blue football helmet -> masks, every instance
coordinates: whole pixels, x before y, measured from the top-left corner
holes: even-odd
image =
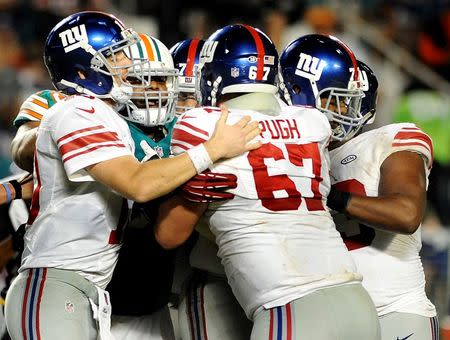
[[[184,104],[187,98],[195,99],[195,87],[196,81],[195,79],[197,72],[200,56],[200,52],[204,44],[204,40],[198,39],[187,39],[177,43],[171,47],[170,52],[173,58],[174,64],[179,71],[179,102],[177,105],[177,112],[181,113],[193,108]],[[183,106],[179,103],[183,103]]]
[[[199,73],[197,77],[200,103],[206,106],[216,106],[221,95],[231,93],[244,93],[259,92],[275,94],[277,90],[276,81],[278,70],[278,53],[273,43],[267,35],[258,29],[244,24],[227,25],[213,33],[205,42],[200,54]]]
[[[130,65],[123,65],[116,57],[122,58],[119,54],[123,52],[129,59],[131,55],[130,47],[139,42],[139,36],[130,29],[126,29],[122,22],[112,15],[106,13],[91,11],[86,11],[73,14],[60,21],[51,31],[46,39],[44,53],[44,61],[55,87],[59,90],[68,94],[86,94],[101,98],[110,98],[123,105],[130,97],[132,90],[122,77]]]
[[[364,93],[361,104],[361,113],[363,117],[363,124],[371,124],[375,120],[376,112],[376,108],[378,93],[377,94],[378,86],[378,81],[376,76],[372,69],[366,64],[358,59],[358,65],[360,72],[362,85],[362,89]]]
[[[331,123],[333,131],[332,140],[342,141],[351,138],[361,128],[363,121],[363,117],[360,111],[363,94],[359,72],[356,58],[351,50],[340,40],[332,36],[316,34],[309,34],[301,37],[293,41],[285,48],[280,57],[280,68],[279,83],[280,95],[289,105],[303,105],[315,107],[324,113]]]
[[[178,96],[178,70],[174,67],[173,60],[168,48],[159,40],[151,36],[140,33],[139,35],[141,39],[139,43],[131,47],[131,51],[133,59],[133,66],[129,68],[127,79],[130,82],[133,92],[131,99],[126,106],[126,110],[121,111],[126,120],[148,127],[164,125],[172,121],[175,116],[175,109]]]

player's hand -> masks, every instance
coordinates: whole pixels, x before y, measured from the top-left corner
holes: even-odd
[[[261,130],[257,121],[251,121],[250,116],[245,116],[233,125],[229,125],[226,123],[228,116],[228,109],[225,105],[221,105],[221,115],[216,124],[214,133],[209,141],[205,142],[205,146],[211,159],[215,161],[221,158],[231,158],[239,155],[247,151],[254,150],[261,146],[261,142],[256,142],[248,143],[261,133]]]
[[[338,190],[335,186],[332,186],[329,194],[327,198],[327,206],[333,210],[334,210],[341,213],[345,213],[346,210],[348,205],[351,198],[351,194],[350,193]]]
[[[195,176],[180,187],[182,196],[189,201],[200,203],[207,203],[218,202],[234,198],[234,194],[227,192],[228,189],[233,189],[237,187],[237,177],[233,174],[225,174],[213,173],[209,171],[205,171]]]

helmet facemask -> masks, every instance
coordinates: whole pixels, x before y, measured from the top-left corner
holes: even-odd
[[[196,106],[199,101],[198,94],[196,90],[196,85],[199,73],[197,64],[193,66],[193,73],[192,71],[193,76],[185,76],[179,75],[178,80],[179,78],[179,92],[178,99],[176,107],[176,114],[180,115],[185,112],[196,107]],[[189,105],[185,102],[188,101],[193,105]]]
[[[316,98],[316,108],[325,114],[330,122],[332,129],[332,139],[336,141],[343,141],[352,138],[360,129],[363,123],[363,116],[360,112],[362,98],[364,94],[362,90],[358,88],[354,89],[332,88],[326,88],[317,93]]]
[[[143,67],[137,67],[129,71],[128,79],[131,85],[133,93],[130,100],[126,105],[127,113],[126,119],[144,126],[156,126],[163,125],[173,120],[175,113],[175,108],[178,97],[178,82],[177,75],[178,71],[176,69],[156,68],[151,68],[151,62],[149,62]],[[155,86],[155,83],[160,84]]]
[[[140,34],[142,41],[139,45],[132,49],[132,58],[133,62],[128,71],[128,80],[132,89],[132,95],[126,106],[124,114],[125,119],[138,124],[148,127],[163,125],[172,121],[175,115],[175,109],[178,98],[178,71],[173,65],[172,58],[167,48],[163,43],[156,39],[146,35]]]
[[[130,29],[128,29],[121,32],[123,39],[111,45],[98,50],[98,51],[93,50],[90,45],[85,42],[81,42],[83,48],[85,48],[88,52],[93,53],[93,57],[91,61],[91,69],[96,72],[112,77],[113,83],[110,93],[104,95],[94,94],[84,88],[83,92],[101,98],[108,98],[112,99],[119,104],[123,105],[130,99],[132,91],[130,85],[124,76],[133,65],[134,60],[130,58],[131,54],[131,49],[139,43],[140,39],[137,33],[136,33]],[[124,58],[128,58],[131,62],[125,64],[122,60]]]

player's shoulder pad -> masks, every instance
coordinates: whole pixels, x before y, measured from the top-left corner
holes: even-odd
[[[214,130],[216,120],[206,119],[210,113],[202,108],[194,108],[184,113],[178,118],[173,130],[171,144],[173,154],[177,154],[201,143],[208,140],[212,134]]]
[[[307,131],[311,135],[315,135],[318,137],[324,135],[331,135],[331,130],[330,123],[326,115],[316,108],[309,106],[294,105],[290,105],[282,108],[282,114],[293,118],[297,118],[301,125],[305,127],[303,130]]]

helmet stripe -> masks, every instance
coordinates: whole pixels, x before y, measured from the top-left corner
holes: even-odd
[[[329,37],[337,41],[348,53],[352,61],[354,72],[354,80],[357,81],[359,80],[359,72],[358,67],[357,60],[353,52],[345,43],[333,36],[331,36]]]
[[[199,42],[199,39],[192,39],[192,40],[189,46],[187,59],[187,63],[185,72],[185,76],[190,77],[194,76],[193,75],[193,69],[195,62],[196,53]]]
[[[150,42],[148,38],[149,37],[144,34],[142,34],[140,33],[139,35],[143,42],[147,53],[147,56],[150,61],[154,61],[155,60],[153,50],[151,46]]]
[[[150,38],[151,42],[152,41],[155,51],[157,55],[157,61],[162,61],[161,54],[160,50],[156,41],[151,37]]]
[[[258,55],[257,58],[257,71],[256,80],[263,80],[264,57],[265,54],[264,47],[263,43],[259,35],[259,34],[253,27],[243,24],[242,26],[246,28],[251,34],[255,42],[257,50]]]
[[[143,59],[145,57],[144,52],[141,45],[141,43],[140,41],[137,45],[136,43],[138,50],[140,60],[141,59]],[[142,37],[141,36],[141,41],[143,41]]]

